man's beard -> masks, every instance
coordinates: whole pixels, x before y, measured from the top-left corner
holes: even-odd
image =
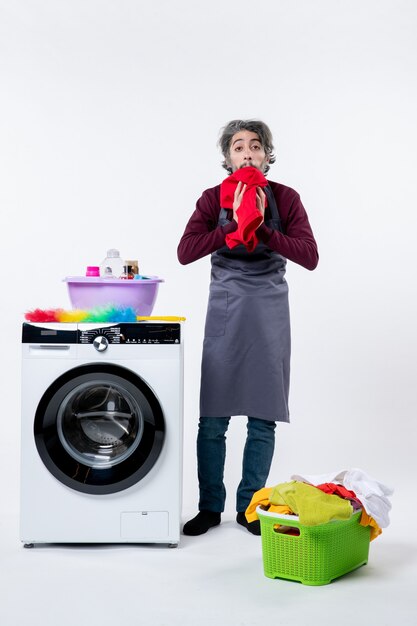
[[[259,166],[255,165],[252,161],[249,161],[244,163],[237,169],[240,169],[251,166],[252,167],[256,168],[264,174],[265,168],[265,163],[263,163]]]

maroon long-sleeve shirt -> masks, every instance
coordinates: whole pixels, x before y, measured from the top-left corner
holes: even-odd
[[[301,202],[299,194],[291,188],[275,182],[268,181],[276,201],[284,233],[269,228],[263,223],[256,231],[256,236],[271,249],[287,259],[301,265],[309,270],[313,270],[317,266],[319,257],[316,242],[310,226],[307,214]],[[217,250],[225,245],[225,238],[227,234],[237,229],[237,223],[232,219],[233,211],[228,211],[231,223],[224,226],[218,226],[218,221],[220,209],[220,185],[204,191],[197,203],[196,208],[187,225],[178,247],[178,258],[181,264],[188,264]],[[267,206],[265,218],[269,218]]]

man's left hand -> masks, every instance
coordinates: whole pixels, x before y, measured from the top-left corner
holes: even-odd
[[[256,204],[257,208],[260,212],[261,213],[263,218],[264,218],[265,212],[265,200],[266,196],[262,188],[261,187],[257,187],[256,194]]]

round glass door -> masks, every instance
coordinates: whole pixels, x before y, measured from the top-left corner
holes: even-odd
[[[34,430],[37,449],[44,463],[54,476],[69,487],[83,492],[100,494],[117,492],[136,483],[148,473],[155,463],[162,448],[164,436],[164,421],[161,407],[153,392],[140,377],[127,369],[112,365],[94,364],[73,369],[57,379],[45,393],[36,412]]]
[[[121,462],[134,452],[141,439],[143,428],[143,416],[140,404],[130,392],[119,384],[109,382],[100,379],[93,382],[83,383],[71,391],[63,401],[57,414],[57,426],[59,438],[63,446],[68,453],[80,462],[92,467],[102,468],[111,466]]]

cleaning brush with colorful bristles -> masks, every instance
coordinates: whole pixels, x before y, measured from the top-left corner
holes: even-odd
[[[25,319],[30,322],[37,323],[52,323],[56,322],[61,323],[132,323],[142,321],[165,321],[176,322],[185,321],[186,317],[172,316],[138,316],[134,308],[130,307],[119,307],[112,305],[101,306],[86,310],[79,309],[67,310],[61,308],[53,309],[36,309],[26,312]]]

